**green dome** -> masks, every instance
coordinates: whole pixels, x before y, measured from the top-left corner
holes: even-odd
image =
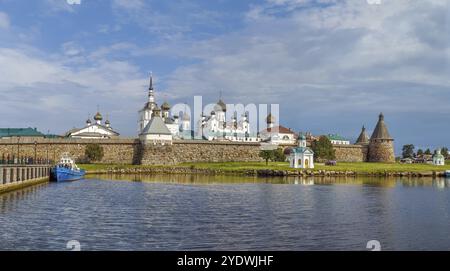
[[[170,110],[170,105],[166,102],[164,102],[161,107],[162,110]]]
[[[98,112],[97,113],[94,117],[94,120],[99,121],[103,120],[103,119],[102,115]]]

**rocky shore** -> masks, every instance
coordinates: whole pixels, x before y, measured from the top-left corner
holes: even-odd
[[[259,169],[255,170],[232,170],[210,169],[190,167],[160,167],[138,168],[115,168],[113,167],[102,170],[87,171],[88,174],[188,174],[211,175],[240,175],[249,176],[272,177],[287,177],[291,176],[293,177],[297,176],[306,177],[318,176],[323,177],[344,177],[342,176],[351,177],[363,176],[396,177],[445,177],[445,171],[411,172],[365,172],[343,171],[337,171],[319,170],[315,171],[311,170],[292,170],[294,171],[282,170]]]

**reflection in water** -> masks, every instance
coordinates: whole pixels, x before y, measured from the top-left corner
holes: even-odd
[[[0,212],[4,212],[12,209],[23,200],[34,200],[38,196],[39,192],[43,190],[49,184],[43,183],[45,184],[40,184],[33,186],[27,187],[23,189],[10,192],[6,193],[0,194]]]
[[[437,187],[442,189],[450,187],[450,179],[440,178],[425,178],[413,177],[409,178],[401,177],[315,177],[302,177],[298,176],[292,177],[272,177],[266,178],[251,176],[228,176],[220,175],[216,176],[206,175],[187,175],[177,174],[171,175],[157,174],[151,175],[141,174],[109,174],[107,175],[103,174],[95,175],[87,175],[87,179],[98,179],[120,181],[130,181],[139,182],[162,183],[193,184],[201,185],[202,184],[237,184],[252,183],[256,184],[260,183],[273,184],[292,184],[309,186],[310,185],[364,185],[391,188],[401,185],[407,187],[430,186]]]
[[[232,176],[172,175],[101,175],[77,182],[39,185],[11,193],[0,195],[0,250],[65,250],[68,240],[78,240],[84,250],[365,250],[368,240],[380,240],[383,250],[450,250],[450,189],[449,180],[442,179],[362,178],[263,178]]]

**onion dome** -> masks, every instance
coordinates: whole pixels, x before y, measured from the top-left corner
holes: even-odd
[[[156,104],[155,106],[152,113],[153,116],[161,116],[161,110]]]
[[[94,120],[99,121],[103,120],[103,116],[98,112],[97,113],[94,117]]]
[[[170,110],[170,105],[166,102],[164,102],[161,107],[161,108],[163,111],[167,111]]]
[[[211,111],[211,116],[212,116],[216,114],[215,111]]]
[[[379,120],[372,135],[371,140],[375,139],[379,139],[392,140],[392,138],[389,133],[386,125],[384,121],[384,117],[383,113],[380,113],[379,118]]]
[[[275,118],[271,113],[267,116],[266,121],[268,124],[272,124],[275,123]]]
[[[188,113],[184,112],[183,115],[183,120],[186,121],[190,121],[190,117]]]
[[[86,124],[90,125],[91,123],[92,125],[92,122],[90,118],[88,120],[87,118]]]
[[[215,104],[214,110],[218,112],[223,111],[221,112],[226,112],[226,105],[221,98],[216,105]]]
[[[111,124],[109,120],[106,120],[105,123],[105,125],[110,125]]]
[[[306,136],[302,133],[301,132],[298,136],[298,139],[301,140],[306,140]]]

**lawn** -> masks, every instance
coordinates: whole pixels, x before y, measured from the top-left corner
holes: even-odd
[[[439,171],[450,170],[450,164],[447,162],[446,166],[440,167],[426,164],[422,164],[376,163],[352,163],[342,162],[335,166],[326,166],[322,164],[316,164],[314,171],[322,170],[333,171],[342,171],[365,172],[371,173],[382,172],[420,172]],[[295,170],[290,168],[288,163],[276,162],[270,162],[267,166],[265,162],[223,162],[215,163],[211,162],[209,163],[185,163],[170,167],[185,167],[203,169],[214,169],[226,171],[257,170],[263,169],[280,170]],[[112,168],[120,169],[141,168],[146,168],[165,167],[163,166],[151,166],[129,165],[114,165],[92,164],[87,165],[80,165],[81,168],[90,171],[106,170]]]

